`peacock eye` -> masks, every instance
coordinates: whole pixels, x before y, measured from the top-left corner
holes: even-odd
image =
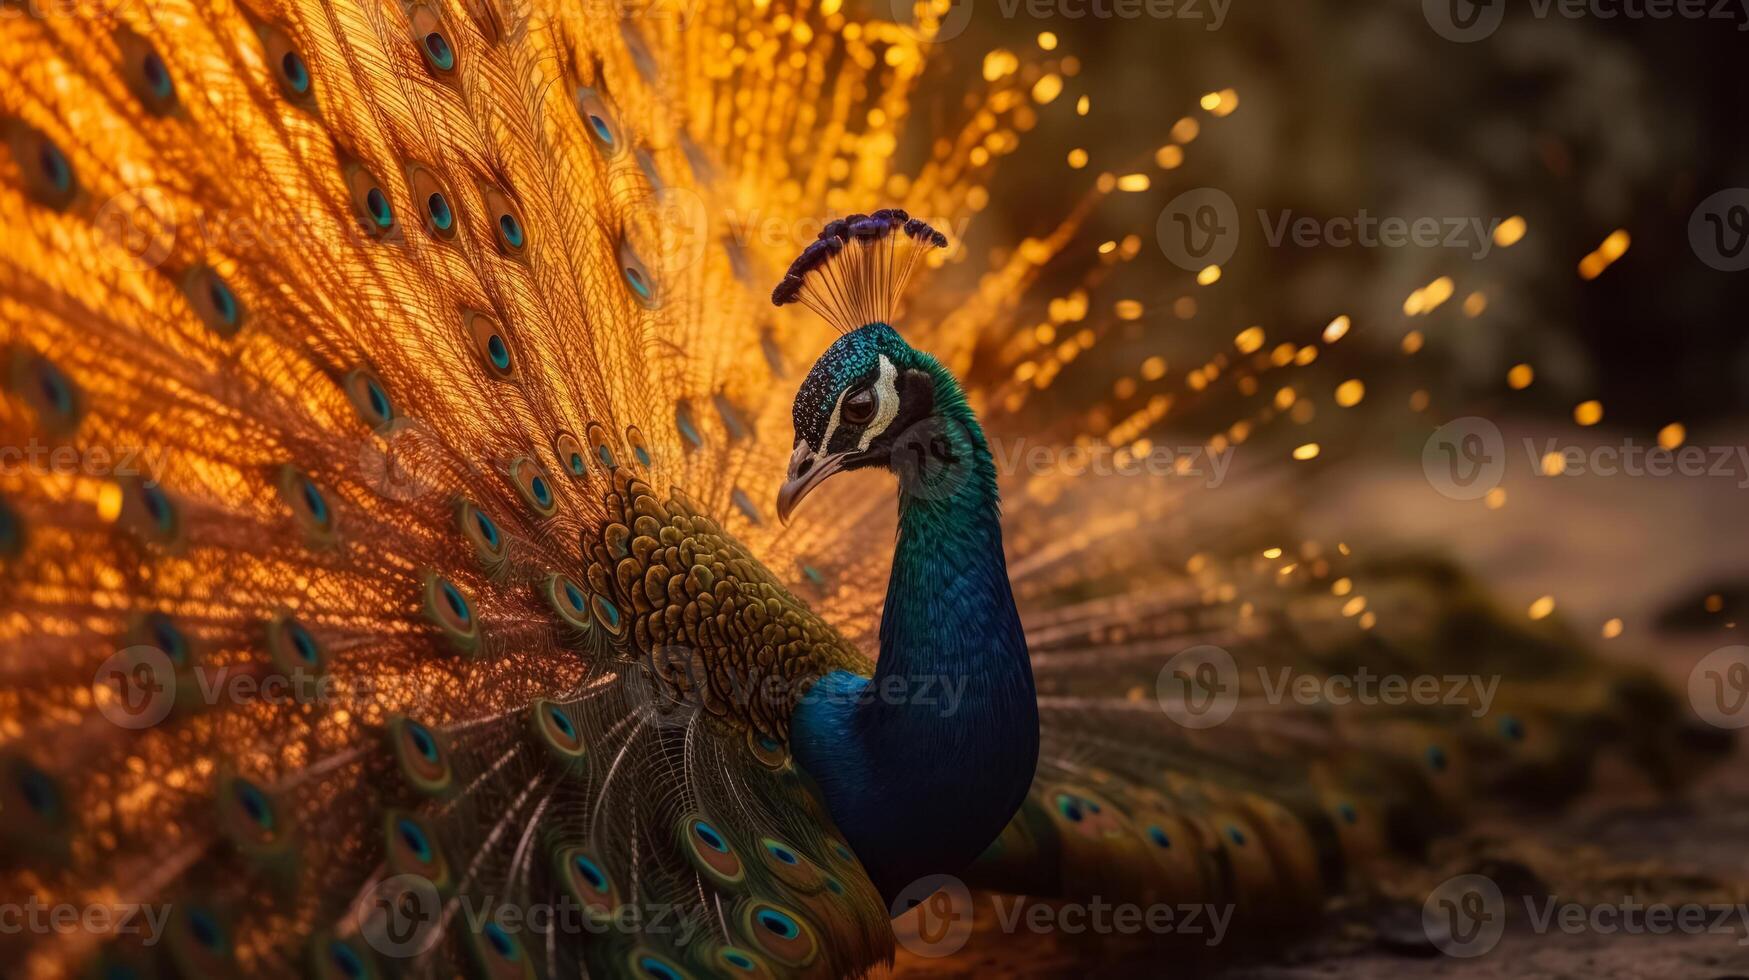
[[[862,388],[847,396],[841,408],[842,419],[849,424],[858,425],[867,424],[874,417],[876,406],[876,398],[872,389]]]

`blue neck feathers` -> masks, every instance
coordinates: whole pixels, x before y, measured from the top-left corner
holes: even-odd
[[[932,361],[940,438],[933,442],[950,467],[932,484],[901,478],[898,537],[880,631],[880,656],[872,679],[837,671],[821,680],[800,702],[793,722],[792,748],[800,765],[817,781],[834,819],[888,901],[922,876],[961,871],[996,837],[1022,802],[1033,778],[1038,748],[1038,715],[1030,663],[1006,571],[994,467],[984,436],[953,377]]]

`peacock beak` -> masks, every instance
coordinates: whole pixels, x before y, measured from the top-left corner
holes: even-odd
[[[829,454],[813,452],[805,441],[798,443],[789,465],[786,481],[779,489],[776,506],[780,521],[787,523],[793,510],[806,495],[828,478],[842,469],[846,454]]]

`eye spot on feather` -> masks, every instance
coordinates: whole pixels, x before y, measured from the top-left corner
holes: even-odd
[[[286,463],[279,471],[278,488],[282,501],[290,508],[294,521],[312,544],[318,546],[330,544],[335,540],[335,517],[326,496],[313,480],[295,466]]]
[[[686,401],[677,403],[675,411],[675,421],[676,429],[682,440],[683,448],[690,452],[702,448],[704,441],[697,427],[690,405]]]
[[[146,542],[168,548],[178,543],[181,529],[178,509],[161,486],[133,477],[117,479],[113,491],[106,489],[99,494],[99,514],[106,518],[112,515],[120,526],[129,530]]]
[[[1337,816],[1345,823],[1351,825],[1358,823],[1359,817],[1356,809],[1351,803],[1343,802],[1337,805],[1336,810]]]
[[[22,552],[24,541],[23,523],[14,510],[4,501],[0,499],[0,558],[13,558]]]
[[[49,359],[23,346],[14,349],[10,359],[9,388],[21,396],[35,414],[39,424],[44,430],[57,434],[65,434],[76,428],[82,415],[82,396],[69,378]]]
[[[626,441],[631,450],[633,456],[641,467],[648,468],[652,465],[653,459],[650,449],[640,430],[635,426],[628,426],[625,431]]]
[[[573,580],[563,574],[555,573],[546,579],[542,587],[543,598],[568,630],[574,635],[586,633],[591,627],[590,608],[587,592]]]
[[[423,590],[424,599],[423,608],[425,618],[440,630],[461,653],[472,655],[477,652],[480,638],[479,624],[471,603],[456,585],[436,573],[427,573]]]
[[[761,765],[774,770],[781,769],[787,765],[789,756],[784,743],[767,735],[750,730],[747,737],[750,752]]]
[[[771,976],[770,970],[749,952],[735,947],[724,947],[718,950],[715,958],[718,964],[725,967],[728,975],[740,975],[765,978]]]
[[[267,630],[267,642],[269,653],[274,665],[282,675],[290,676],[323,670],[326,665],[324,651],[311,632],[295,618],[282,614],[269,619]]]
[[[448,754],[434,732],[423,724],[409,717],[398,715],[391,718],[388,725],[388,737],[403,777],[418,790],[429,795],[437,795],[445,792],[453,785],[453,774]]]
[[[812,927],[796,913],[769,902],[757,901],[748,904],[741,918],[743,933],[751,946],[791,969],[809,966],[818,956],[819,946]]]
[[[423,166],[415,165],[408,169],[408,180],[413,200],[421,213],[421,220],[427,232],[434,237],[446,241],[453,240],[457,229],[456,214],[449,191],[433,171]]]
[[[463,536],[467,540],[483,563],[493,565],[505,557],[506,543],[502,533],[490,516],[469,500],[459,500],[456,506],[457,525]]]
[[[1241,829],[1234,825],[1229,825],[1226,829],[1227,838],[1236,846],[1244,846],[1247,842],[1247,837]]]
[[[193,976],[227,975],[235,970],[231,957],[233,950],[229,927],[218,910],[204,903],[184,901],[173,903],[175,922],[170,935],[172,955],[181,974]]]
[[[196,315],[209,329],[224,337],[233,336],[241,327],[245,318],[244,308],[232,289],[214,269],[202,266],[191,270],[185,278],[183,288],[186,297]]]
[[[38,130],[21,122],[11,121],[4,124],[5,135],[15,161],[24,179],[26,193],[39,204],[58,210],[66,208],[78,194],[78,185],[71,162],[56,144]]]
[[[528,243],[526,226],[519,208],[505,193],[495,188],[487,186],[482,188],[486,209],[492,223],[492,232],[499,251],[506,256],[519,259],[524,256]]]
[[[625,144],[617,119],[617,114],[603,93],[594,88],[579,85],[574,92],[574,103],[593,142],[606,158],[618,157]]]
[[[642,78],[647,82],[654,83],[657,77],[657,67],[653,54],[641,33],[630,19],[621,20],[620,28],[622,37],[634,66]]]
[[[528,506],[541,516],[550,517],[557,512],[557,500],[551,479],[537,461],[528,456],[521,456],[511,462],[509,473],[511,483]]]
[[[581,846],[566,846],[556,849],[554,860],[559,879],[568,896],[579,904],[585,914],[592,922],[603,923],[613,921],[620,904],[615,886],[612,879],[594,855]]]
[[[231,778],[224,784],[222,800],[226,808],[225,824],[229,833],[243,843],[254,844],[272,843],[279,837],[279,820],[274,803],[260,787],[245,778]]]
[[[1084,813],[1080,801],[1068,794],[1058,793],[1055,799],[1055,805],[1058,813],[1071,822],[1080,823],[1084,818]]]
[[[344,170],[344,178],[361,227],[368,236],[382,239],[392,234],[396,225],[395,213],[387,194],[374,174],[360,164],[348,164]]]
[[[587,462],[580,442],[573,435],[562,432],[557,435],[554,445],[555,454],[565,472],[576,478],[584,478],[587,473]]]
[[[70,828],[65,794],[59,782],[45,771],[18,754],[9,752],[0,755],[0,810],[8,815],[6,821],[0,821],[0,840],[8,845],[7,850],[28,856],[46,847],[58,852],[64,843]]]
[[[650,980],[691,980],[690,975],[675,963],[653,952],[641,949],[632,951],[627,960],[633,976]]]
[[[748,494],[739,487],[734,487],[731,493],[731,502],[753,525],[758,526],[763,524],[763,518],[760,512]]]
[[[588,425],[586,433],[596,459],[604,470],[610,473],[618,467],[618,462],[608,438],[606,429],[597,423],[592,422]]]
[[[806,893],[816,892],[824,885],[824,876],[816,864],[791,845],[768,836],[760,841],[765,867],[786,885],[798,891]]]
[[[713,396],[713,404],[723,425],[731,441],[739,441],[748,437],[751,432],[740,409],[724,393],[720,392]]]
[[[1171,845],[1171,841],[1169,836],[1159,825],[1149,826],[1147,833],[1150,841],[1157,847],[1164,849],[1170,849]]]
[[[337,938],[324,936],[319,938],[315,946],[317,959],[316,963],[318,980],[327,980],[332,977],[348,980],[365,980],[375,975],[367,964],[366,954]]]
[[[1435,772],[1442,772],[1446,771],[1448,764],[1447,754],[1441,746],[1433,745],[1426,749],[1426,760],[1430,769]]]
[[[1522,721],[1514,715],[1504,715],[1499,722],[1499,731],[1501,736],[1507,740],[1516,742],[1524,740],[1525,735],[1525,727]]]
[[[351,370],[345,377],[342,386],[355,410],[372,429],[381,429],[395,418],[394,406],[380,380],[372,373],[362,368]]]
[[[154,46],[143,37],[125,26],[115,28],[114,38],[121,55],[123,77],[130,90],[150,112],[165,116],[175,110],[177,103],[175,86],[166,64]]]
[[[684,852],[695,869],[720,885],[736,885],[745,878],[745,868],[728,839],[718,827],[700,815],[683,816],[678,828]]]
[[[556,759],[567,766],[573,766],[584,758],[587,748],[580,730],[565,706],[539,698],[529,707],[529,721],[535,737],[553,754]]]
[[[266,61],[273,71],[281,93],[292,102],[308,109],[314,106],[312,76],[305,59],[285,31],[269,25],[263,25],[259,29]]]
[[[308,93],[311,81],[307,67],[300,54],[295,51],[288,51],[279,58],[279,65],[281,80],[293,94],[302,96]]]
[[[535,977],[532,969],[525,963],[526,953],[519,939],[497,921],[488,919],[470,939],[470,945],[484,977],[490,980]]]
[[[168,614],[154,611],[143,616],[130,632],[128,645],[139,645],[151,647],[161,652],[178,668],[185,666],[190,662],[191,647],[186,636]]]
[[[619,252],[623,280],[634,299],[646,308],[654,309],[660,306],[660,298],[659,287],[649,268],[629,242],[622,236]]]
[[[469,311],[464,314],[464,323],[482,364],[490,375],[502,380],[514,380],[517,376],[517,368],[508,338],[501,323],[493,317],[479,312]]]
[[[666,182],[656,164],[654,157],[646,147],[640,146],[634,150],[634,158],[640,170],[648,181],[652,190],[659,192],[667,188]]]
[[[624,622],[620,611],[614,603],[598,593],[592,596],[591,603],[596,622],[616,637],[624,636]]]
[[[418,816],[403,811],[389,810],[384,815],[384,829],[386,841],[388,867],[395,873],[419,874],[428,879],[441,890],[447,887],[450,873],[447,861],[430,827]]]
[[[455,73],[458,63],[458,55],[450,39],[452,35],[441,15],[432,7],[421,4],[413,7],[408,13],[412,33],[424,63],[433,74],[441,78],[448,78]]]

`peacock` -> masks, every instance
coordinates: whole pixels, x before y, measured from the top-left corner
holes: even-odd
[[[0,474],[0,876],[8,901],[112,911],[97,927],[0,935],[0,956],[28,976],[625,977],[864,976],[894,959],[892,923],[946,874],[971,887],[1038,896],[1224,902],[1257,934],[1305,922],[1391,856],[1414,855],[1483,796],[1558,803],[1583,788],[1588,760],[1608,749],[1669,774],[1694,746],[1675,699],[1650,674],[1504,616],[1478,584],[1443,561],[1296,538],[1287,514],[1241,522],[1237,507],[1155,481],[1014,479],[997,454],[1066,360],[1108,338],[1085,326],[1085,292],[1054,300],[1045,368],[1014,370],[1038,336],[1020,299],[1071,243],[1086,208],[970,277],[956,227],[988,204],[985,175],[1036,120],[1035,78],[997,58],[959,136],[943,134],[901,170],[896,135],[931,51],[927,32],[819,0],[634,10],[540,0],[160,0],[2,11],[0,187],[0,443],[17,450]],[[1276,667],[1326,677],[1368,667],[1401,673],[1496,672],[1508,678],[1491,707],[1279,710],[1256,683]],[[1128,452],[1164,419],[1224,411],[1210,382],[1294,367],[1249,342],[1181,396],[1071,403],[1030,435],[1069,445],[1092,419]],[[1182,724],[1153,696],[1163,663],[1192,646],[1242,662],[1230,722]],[[1372,609],[1357,615],[1335,580],[1373,584]]]

